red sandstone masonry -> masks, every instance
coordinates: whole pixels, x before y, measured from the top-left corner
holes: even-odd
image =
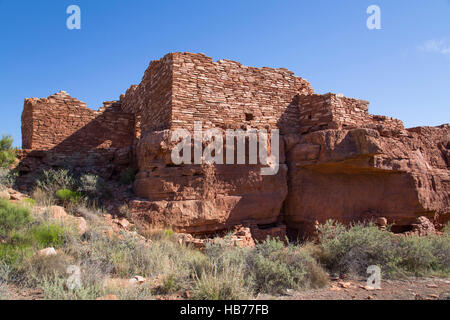
[[[86,104],[72,97],[63,91],[42,99],[33,98],[25,100],[24,109],[22,117],[23,149],[42,150],[51,150],[64,153],[86,152],[95,149],[120,148],[132,145],[134,138],[133,132],[134,124],[134,116],[123,112],[119,102],[105,102],[104,107],[97,111],[87,108]]]
[[[210,58],[202,54],[182,53],[172,53],[157,61],[152,61],[139,86],[132,86],[122,99],[124,111],[141,114],[141,125],[142,133],[167,129],[192,129],[194,121],[202,121],[205,128],[216,127],[227,129],[245,128],[249,125],[253,128],[274,128],[278,127],[284,132],[296,132],[299,128],[299,114],[297,106],[292,101],[297,94],[310,94],[314,92],[309,83],[286,69],[258,68],[244,66],[237,62],[226,60],[222,60],[215,62]]]
[[[300,112],[300,133],[304,133],[327,129],[354,129],[360,127],[371,128],[379,130],[381,134],[393,131],[400,131],[404,130],[403,123],[399,120],[383,116],[370,115],[368,111],[369,103],[368,101],[350,98],[335,94],[329,93],[324,95],[312,94],[314,95],[302,95],[298,96],[296,101]]]
[[[169,129],[171,125],[172,116],[172,76],[173,54],[169,54],[159,60],[152,61],[149,67],[146,71],[141,82],[138,86],[132,86],[122,98],[122,106],[124,110],[135,114],[137,123],[136,136],[140,136],[141,133],[156,131],[160,130]]]
[[[227,60],[220,60],[215,62],[210,58],[202,54],[182,53],[173,53],[172,128],[192,129],[194,121],[202,121],[205,128],[216,127],[226,129],[234,129],[247,127],[273,129],[278,127],[282,133],[287,132],[296,132],[299,128],[299,113],[292,101],[297,94],[310,94],[314,92],[309,83],[286,69],[258,68],[244,66],[238,62]]]

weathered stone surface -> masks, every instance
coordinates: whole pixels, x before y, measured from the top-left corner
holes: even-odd
[[[178,232],[202,234],[221,232],[239,225],[249,228],[254,239],[264,239],[266,235],[283,237],[287,229],[306,235],[313,233],[317,224],[331,218],[344,222],[372,219],[387,224],[395,223],[398,231],[410,230],[420,215],[436,223],[448,220],[450,211],[449,192],[450,129],[448,125],[405,129],[401,120],[368,114],[369,102],[331,93],[323,95],[316,94],[309,83],[286,69],[254,68],[229,60],[214,61],[202,54],[171,53],[159,60],[151,62],[140,84],[131,86],[119,101],[106,102],[103,109],[94,112],[64,91],[44,99],[27,99],[22,117],[23,147],[20,169],[25,176],[41,167],[67,166],[90,167],[107,179],[121,167],[136,166],[139,170],[133,187],[138,199],[131,199],[128,204],[135,221],[158,227],[170,227]],[[259,165],[174,165],[170,155],[175,145],[170,141],[171,131],[182,128],[192,132],[194,121],[202,121],[204,128],[233,129],[280,129],[280,170],[273,176],[261,176]]]
[[[433,235],[436,234],[436,230],[434,225],[433,224],[428,218],[422,216],[418,218],[417,219],[416,223],[412,224],[412,229],[411,233],[414,234],[421,236]]]
[[[52,218],[68,224],[74,227],[78,233],[82,235],[83,234],[88,230],[88,225],[86,220],[82,217],[77,217],[67,214],[64,208],[59,206],[51,206],[50,209],[50,213]]]
[[[45,169],[66,167],[75,168],[79,171],[88,171],[99,175],[105,178],[110,178],[114,172],[132,165],[132,147],[135,141],[135,119],[134,114],[128,113],[123,110],[120,101],[114,101],[104,102],[104,106],[95,111],[88,108],[84,102],[72,97],[66,92],[62,91],[45,98],[26,98],[22,115],[22,149],[19,153],[21,178],[21,189],[27,190],[32,186],[33,174]]]
[[[57,255],[57,254],[56,250],[52,247],[50,247],[38,251],[37,254],[37,255],[41,256],[46,257]]]
[[[450,209],[449,195],[450,191],[450,175],[447,160],[441,146],[448,146],[450,127],[447,125],[436,128],[426,128],[427,135],[420,135],[417,128],[408,130],[406,135],[383,137],[379,132],[372,129],[334,130],[317,131],[303,136],[298,143],[286,154],[289,167],[289,192],[285,204],[285,222],[291,228],[303,230],[309,232],[312,228],[316,219],[322,222],[328,219],[334,219],[346,222],[384,217],[390,222],[402,227],[413,224],[418,216],[424,215],[433,220],[438,216],[447,220]]]

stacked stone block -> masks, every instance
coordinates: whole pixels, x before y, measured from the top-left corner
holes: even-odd
[[[134,115],[123,112],[118,101],[105,102],[104,106],[97,111],[87,108],[86,104],[72,97],[63,91],[42,99],[33,98],[25,100],[24,111],[22,117],[23,149],[50,150],[66,153],[77,152],[86,152],[94,149],[119,148],[130,146],[134,138],[132,129],[134,125]]]

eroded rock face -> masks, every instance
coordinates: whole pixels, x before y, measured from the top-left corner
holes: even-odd
[[[279,218],[283,202],[287,194],[287,165],[281,164],[277,174],[272,176],[261,176],[260,171],[261,167],[257,165],[173,165],[170,156],[173,145],[169,142],[169,130],[148,134],[141,139],[137,148],[138,163],[140,170],[136,177],[134,188],[136,195],[144,199],[131,202],[129,206],[145,220],[153,225],[168,226],[179,232],[202,233],[207,233],[225,229],[244,222],[247,225],[253,223],[264,225],[276,223]]]
[[[242,223],[253,224],[253,233],[257,234],[261,230],[257,227],[272,225],[260,238],[264,239],[281,221],[289,229],[306,236],[313,233],[315,221],[322,223],[331,218],[346,223],[386,218],[388,224],[395,224],[394,230],[402,231],[413,225],[419,216],[424,216],[434,221],[447,221],[450,210],[449,194],[450,190],[449,157],[449,125],[439,127],[415,128],[406,130],[401,127],[388,130],[382,126],[371,126],[355,129],[333,129],[321,130],[302,135],[292,134],[282,136],[282,162],[278,174],[273,176],[261,176],[260,167],[244,165],[186,165],[176,166],[172,164],[170,154],[173,147],[169,140],[170,130],[149,133],[140,140],[137,149],[139,171],[134,186],[136,194],[143,199],[132,201],[130,206],[141,219],[155,226],[169,226],[180,232],[197,233],[213,233]]]
[[[396,134],[387,136],[373,129],[335,130],[318,131],[299,137],[285,137],[289,146],[286,157],[289,168],[288,179],[289,190],[284,209],[285,213],[284,219],[288,227],[306,233],[312,232],[315,220],[322,222],[328,219],[335,219],[347,223],[358,220],[375,220],[380,217],[386,217],[389,223],[395,223],[397,227],[412,225],[420,215],[433,219],[447,219],[450,208],[449,196],[450,190],[450,174],[448,168],[449,136],[450,132],[449,125],[433,128],[418,128],[403,130]]]

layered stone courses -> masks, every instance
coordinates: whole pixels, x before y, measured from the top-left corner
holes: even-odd
[[[52,150],[66,153],[88,151],[94,149],[119,148],[130,146],[133,142],[134,115],[122,110],[120,102],[115,101],[105,102],[103,107],[96,111],[87,108],[86,104],[64,92],[60,92],[46,98],[40,99],[34,98],[25,100],[24,109],[22,116],[23,149],[46,150]]]
[[[405,129],[401,120],[368,114],[369,102],[331,93],[323,95],[316,94],[309,83],[286,69],[252,68],[230,60],[214,61],[203,54],[171,53],[161,59],[150,63],[140,84],[131,86],[119,101],[109,102],[99,111],[90,110],[81,102],[63,92],[44,99],[26,99],[22,118],[23,148],[37,151],[72,153],[112,150],[112,155],[104,162],[123,165],[135,165],[139,169],[134,185],[135,194],[140,198],[129,201],[128,205],[136,220],[155,226],[170,226],[176,231],[199,234],[218,232],[238,225],[248,229],[256,239],[264,239],[266,235],[283,237],[288,229],[305,235],[313,233],[316,224],[330,218],[348,222],[357,220],[380,219],[403,226],[413,225],[417,217],[425,215],[436,222],[448,219],[450,183],[449,167],[450,149],[449,125]],[[204,128],[218,128],[223,132],[228,129],[280,129],[280,170],[275,176],[261,176],[259,165],[174,165],[170,156],[175,144],[169,140],[171,132],[177,129],[193,130],[194,121],[201,121]]]

